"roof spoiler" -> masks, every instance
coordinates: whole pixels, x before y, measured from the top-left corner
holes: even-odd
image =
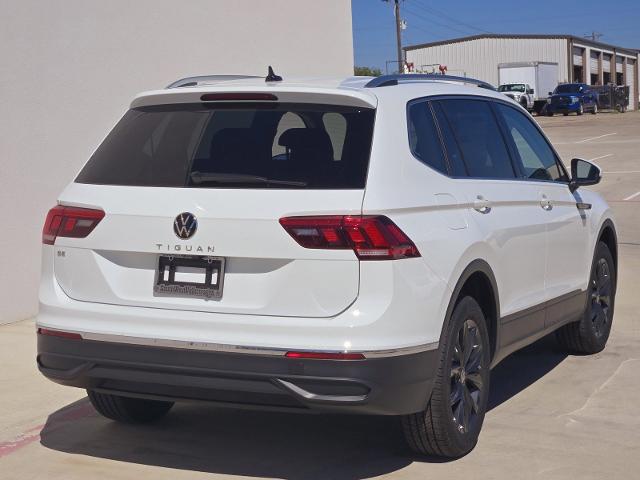
[[[282,77],[275,74],[272,66],[268,66],[268,73],[266,77],[255,76],[253,75],[210,75],[187,77],[176,81],[167,86],[166,89],[186,87],[194,87],[203,84],[216,83],[226,81],[255,78],[265,78],[265,82],[273,82],[282,81]]]

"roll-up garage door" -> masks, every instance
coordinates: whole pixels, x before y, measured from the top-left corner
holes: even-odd
[[[602,64],[603,66],[603,84],[606,85],[612,82],[611,68],[612,64],[612,54],[603,53],[603,60]]]
[[[590,70],[591,74],[593,74],[597,75],[599,72],[599,61],[598,57],[599,57],[598,53],[592,51],[590,54]]]
[[[578,47],[573,47],[573,65],[578,66],[582,66],[583,64],[583,56],[582,58],[583,53],[583,49]]]
[[[629,109],[636,109],[638,104],[638,97],[635,91],[635,83],[636,61],[627,58],[627,71],[626,73],[627,85],[629,85]]]
[[[616,56],[615,80],[614,81],[616,85],[622,85],[624,84],[623,79],[623,57],[619,56]]]

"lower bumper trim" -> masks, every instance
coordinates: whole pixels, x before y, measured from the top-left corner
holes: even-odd
[[[88,340],[78,340],[38,334],[38,365],[41,373],[53,381],[61,384],[126,396],[174,400],[203,400],[225,405],[291,409],[321,412],[397,415],[417,412],[424,408],[431,392],[432,380],[437,364],[437,349],[406,355],[358,360],[325,360],[289,358],[282,356],[266,356],[149,346]]]

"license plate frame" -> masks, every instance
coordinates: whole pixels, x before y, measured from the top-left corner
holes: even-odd
[[[170,255],[159,255],[154,288],[154,296],[169,296],[185,298],[198,298],[206,300],[218,300],[222,298],[225,272],[225,257]],[[204,282],[175,281],[176,272],[179,268],[203,270]]]

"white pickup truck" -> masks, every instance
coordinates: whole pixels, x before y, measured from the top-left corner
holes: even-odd
[[[558,83],[558,63],[535,61],[523,62],[503,63],[498,65],[499,81],[499,90],[515,100],[528,110],[540,113],[545,105],[549,92],[554,90]]]
[[[523,83],[507,83],[499,86],[498,90],[518,102],[521,106],[529,111],[532,111],[534,107],[534,89],[529,84]]]

